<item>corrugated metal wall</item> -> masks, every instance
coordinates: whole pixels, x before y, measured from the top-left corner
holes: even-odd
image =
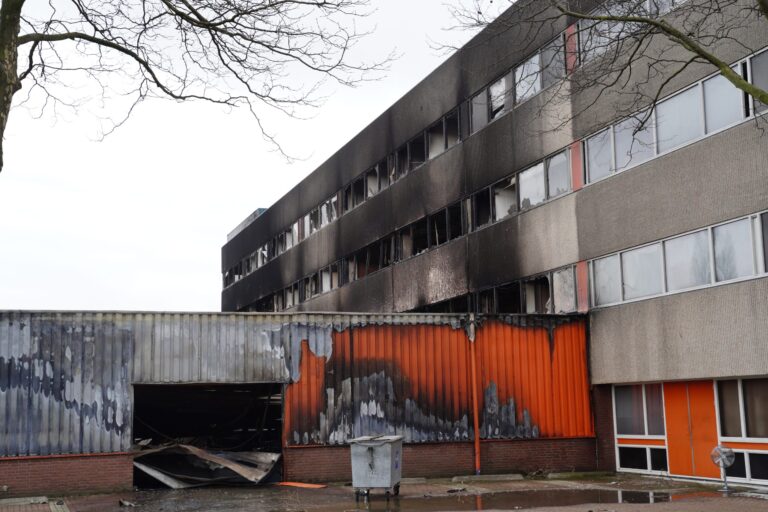
[[[300,379],[301,366],[314,358],[331,359],[333,352],[333,333],[340,333],[351,326],[416,324],[461,325],[462,317],[445,315],[241,314],[70,312],[0,312],[0,456],[10,456],[116,452],[131,449],[132,384],[256,383],[265,382],[286,383]]]
[[[456,441],[473,439],[472,417],[470,340],[465,330],[444,326],[377,326],[369,325],[334,333],[332,357],[313,356],[306,347],[302,358],[301,379],[287,386],[285,400],[284,439],[286,445],[336,444],[361,435],[402,434],[407,442]],[[476,329],[479,420],[481,438],[579,437],[593,435],[588,386],[585,321],[580,317],[508,317],[500,320],[487,320]]]

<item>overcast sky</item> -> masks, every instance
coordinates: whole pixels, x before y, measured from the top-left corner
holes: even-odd
[[[103,141],[98,140],[98,126],[87,111],[61,120],[50,114],[38,119],[22,107],[12,110],[5,142],[5,166],[0,176],[0,309],[65,309],[219,311],[220,307],[220,249],[230,231],[257,207],[268,207],[446,59],[430,47],[430,40],[460,45],[470,34],[442,31],[451,21],[442,0],[374,0],[377,11],[369,21],[377,28],[358,48],[359,55],[381,58],[395,48],[402,54],[382,80],[351,89],[335,86],[330,97],[310,120],[272,119],[270,125],[290,154],[306,156],[305,160],[290,164],[264,144],[250,115],[243,111],[228,111],[209,105],[155,100],[142,103],[127,123]]]

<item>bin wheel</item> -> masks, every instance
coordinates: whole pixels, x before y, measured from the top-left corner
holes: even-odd
[[[393,495],[395,496],[399,496],[400,489],[400,485],[399,483],[395,485],[393,489]]]

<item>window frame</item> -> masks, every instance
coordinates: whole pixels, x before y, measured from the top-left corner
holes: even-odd
[[[611,385],[611,394],[615,459],[617,471],[661,476],[669,474],[669,454],[666,423],[666,406],[663,382],[650,382],[646,383],[617,384]],[[616,396],[615,387],[626,385],[642,386],[643,418],[644,434],[618,434],[618,422],[616,412]],[[646,390],[648,384],[661,386],[662,404],[661,402],[662,420],[665,427],[664,435],[648,435],[648,412]],[[619,448],[642,448],[646,450],[646,469],[628,468],[620,466]],[[651,460],[651,449],[665,449],[667,459],[667,470],[653,470]],[[647,444],[643,441],[657,442],[662,440],[664,445],[654,444]],[[631,442],[619,443],[619,440],[627,440]]]

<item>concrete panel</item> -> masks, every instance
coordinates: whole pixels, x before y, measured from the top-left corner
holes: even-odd
[[[468,290],[465,270],[467,266],[467,238],[460,238],[424,254],[399,263],[393,267],[393,277],[394,307],[395,311],[408,311],[427,304],[438,302],[461,295],[466,294]]]
[[[475,290],[528,276],[576,262],[578,258],[577,232],[575,212],[576,194],[570,194],[505,220],[469,235],[469,287]]]
[[[578,223],[580,259],[587,259],[765,209],[768,203],[768,137],[763,126],[757,126],[755,122],[747,122],[738,126],[680,149],[647,163],[586,187],[578,193],[575,213]]]
[[[596,310],[590,312],[590,363],[592,384],[704,379],[765,375],[768,364],[768,278],[753,280]]]

